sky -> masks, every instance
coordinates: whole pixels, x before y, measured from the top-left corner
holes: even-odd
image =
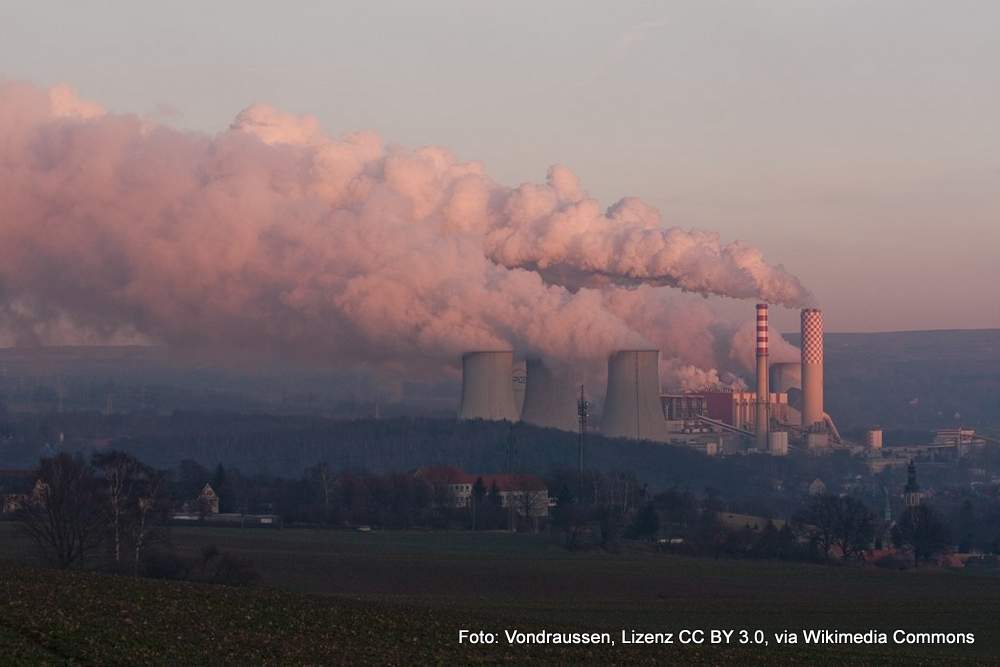
[[[226,129],[240,110],[261,102],[295,114],[312,113],[333,136],[365,128],[403,146],[444,145],[462,159],[479,161],[493,178],[508,185],[541,180],[554,162],[571,167],[589,193],[606,204],[634,195],[657,207],[668,224],[719,231],[724,241],[747,240],[795,275],[819,298],[829,332],[1000,327],[1000,38],[1000,5],[994,2],[852,1],[628,2],[302,2],[52,3],[0,2],[0,77],[48,85],[68,82],[82,96],[115,111],[139,113],[175,126],[212,134]],[[748,316],[749,303],[722,299],[715,306],[734,317]],[[776,308],[772,317],[783,330],[795,329],[796,311]]]

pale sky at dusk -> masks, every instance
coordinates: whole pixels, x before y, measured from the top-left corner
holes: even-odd
[[[0,6],[0,76],[47,86],[63,82],[112,111],[146,114],[167,123],[207,133],[223,131],[239,111],[259,101],[296,114],[313,114],[333,136],[364,128],[409,147],[432,144],[448,147],[462,160],[479,160],[492,177],[507,185],[543,180],[551,163],[572,168],[588,192],[607,205],[629,194],[657,206],[668,224],[719,231],[724,241],[745,239],[803,281],[818,297],[830,331],[1000,327],[1000,5],[994,2],[859,1],[855,2],[512,2],[366,2],[280,3],[97,3],[3,2]],[[776,308],[772,319],[785,331],[794,329],[797,312]],[[753,302],[725,302],[723,312],[751,317]]]

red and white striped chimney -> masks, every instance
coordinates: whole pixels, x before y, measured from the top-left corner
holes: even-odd
[[[762,451],[767,449],[769,425],[769,410],[768,331],[768,304],[759,302],[756,307],[756,353],[757,371],[756,394],[757,398],[756,405],[755,432],[757,449]]]
[[[801,356],[802,428],[807,429],[824,420],[823,373],[824,341],[822,312],[817,309],[802,309],[801,314]]]

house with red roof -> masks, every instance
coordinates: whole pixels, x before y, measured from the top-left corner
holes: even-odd
[[[549,504],[548,487],[538,475],[524,474],[471,474],[451,466],[420,467],[414,474],[442,491],[450,507],[457,508],[471,507],[477,480],[482,480],[483,489],[488,493],[495,489],[503,508],[511,507],[521,516],[535,518],[548,516]]]

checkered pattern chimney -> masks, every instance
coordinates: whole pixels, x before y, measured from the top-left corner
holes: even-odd
[[[818,422],[822,422],[824,417],[823,404],[823,325],[822,312],[817,309],[804,309],[801,313],[801,353],[802,375],[802,428],[808,429]]]

